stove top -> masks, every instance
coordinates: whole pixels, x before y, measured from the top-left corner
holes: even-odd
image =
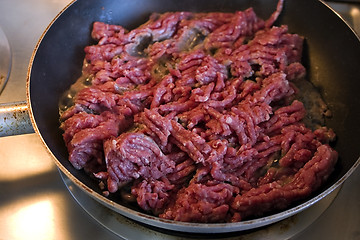
[[[119,239],[120,233],[112,232],[105,228],[81,207],[68,191],[77,191],[71,186],[64,183],[55,165],[36,134],[27,134],[18,136],[4,137],[0,138],[0,157],[1,161],[0,176],[0,239],[76,239],[105,239],[112,240]],[[28,65],[34,48],[43,31],[55,16],[71,1],[69,0],[1,0],[0,15],[0,25],[10,45],[11,53],[11,70],[7,84],[0,96],[0,103],[23,101],[26,99],[26,78]],[[330,206],[308,227],[290,239],[294,240],[307,239],[360,239],[360,187],[360,169],[358,168],[347,180]],[[343,17],[354,30],[360,33],[360,0],[356,1],[348,1],[326,2],[332,7]],[[122,230],[132,232],[131,236],[141,236],[133,232],[141,231],[135,227]],[[107,214],[103,212],[99,214]]]

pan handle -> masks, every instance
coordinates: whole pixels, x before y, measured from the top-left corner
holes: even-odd
[[[27,103],[24,101],[20,102],[0,104],[0,137],[7,136],[18,135],[30,133],[34,133],[34,130],[32,126],[29,114]]]

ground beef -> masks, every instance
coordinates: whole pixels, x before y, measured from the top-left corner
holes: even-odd
[[[165,209],[164,213],[160,214],[160,218],[171,219],[178,221],[193,222],[224,222],[227,218],[229,207],[228,202],[238,193],[238,189],[235,187],[225,183],[209,182],[206,184],[192,183],[187,187],[185,187],[179,191],[176,197],[176,202]]]
[[[285,209],[296,201],[307,197],[328,179],[337,160],[337,153],[328,144],[337,137],[332,130],[319,124],[327,111],[318,93],[315,105],[300,95],[304,88],[308,97],[310,86],[305,84],[306,70],[301,62],[304,37],[289,32],[288,26],[272,26],[281,12],[283,1],[279,0],[276,10],[267,21],[259,18],[252,8],[234,13],[207,13],[171,12],[151,15],[149,21],[130,31],[120,26],[97,22],[93,24],[92,36],[97,44],[86,47],[83,71],[86,85],[78,90],[70,105],[61,114],[61,127],[65,143],[69,151],[69,160],[76,169],[84,169],[107,186],[103,193],[116,195],[119,189],[120,195],[134,200],[143,210],[161,218],[190,222],[234,222],[266,215],[271,212]],[[309,124],[309,119],[316,119],[316,125]],[[319,113],[315,113],[317,106],[321,106]]]
[[[235,212],[232,221],[239,221],[248,216],[262,216],[264,212],[287,208],[286,207],[291,203],[302,198],[315,190],[326,180],[333,169],[338,157],[337,153],[327,145],[321,145],[311,159],[294,175],[280,178],[280,180],[276,180],[252,189],[241,195],[237,195],[231,205]]]
[[[158,179],[173,171],[175,163],[165,155],[163,154],[161,150],[153,140],[153,139],[141,133],[132,133],[124,133],[115,139],[110,139],[104,142],[104,151],[107,168],[108,176],[107,182],[109,191],[114,192],[118,191],[118,186],[125,182],[140,178],[141,177],[148,179]]]
[[[112,113],[106,111],[98,115],[90,114],[83,112],[81,112],[66,120],[61,126],[64,131],[64,137],[69,153],[69,159],[75,168],[80,169],[84,167],[90,161],[94,161],[100,164],[104,164],[103,147],[103,141],[109,138],[117,135],[128,127],[129,121],[123,116],[117,116]]]
[[[143,209],[147,211],[152,211],[156,216],[163,211],[171,199],[170,199],[172,191],[175,186],[171,184],[167,178],[162,178],[161,180],[157,180],[153,179],[143,180],[137,184],[135,183],[132,188],[131,192],[137,199],[138,204],[142,206]]]

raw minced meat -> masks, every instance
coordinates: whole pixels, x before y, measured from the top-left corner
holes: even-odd
[[[290,33],[287,26],[272,26],[282,9],[282,1],[279,1],[277,9],[268,20],[264,21],[256,15],[252,8],[234,13],[207,13],[173,12],[151,15],[149,21],[130,32],[121,26],[97,22],[93,24],[92,36],[97,44],[85,47],[84,77],[90,84],[79,90],[72,101],[73,105],[61,114],[63,137],[69,152],[69,160],[78,170],[83,168],[107,186],[104,192],[114,194],[125,184],[141,209],[162,218],[192,222],[232,222],[262,216],[274,210],[283,210],[296,201],[305,198],[323,184],[331,173],[337,160],[337,152],[327,144],[335,138],[335,133],[324,126],[309,126],[304,119],[307,115],[307,105],[301,101],[301,88],[295,87],[307,75],[301,60],[304,37]],[[318,99],[318,105],[325,105]]]

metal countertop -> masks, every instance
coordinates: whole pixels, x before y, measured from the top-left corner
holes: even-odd
[[[118,237],[100,225],[83,210],[72,197],[63,182],[55,165],[36,134],[23,135],[0,138],[0,227],[0,239],[59,239],[63,240],[92,239],[119,239]],[[28,65],[34,48],[43,31],[60,10],[68,4],[69,0],[0,0],[0,25],[9,40],[12,53],[12,67],[10,77],[4,91],[0,96],[0,103],[22,101],[26,99],[26,78]],[[358,168],[344,184],[333,204],[308,228],[291,240],[310,239],[325,239],[329,240],[348,239],[360,239],[360,169]],[[330,3],[360,34],[360,22],[356,17],[360,18],[360,4]]]

